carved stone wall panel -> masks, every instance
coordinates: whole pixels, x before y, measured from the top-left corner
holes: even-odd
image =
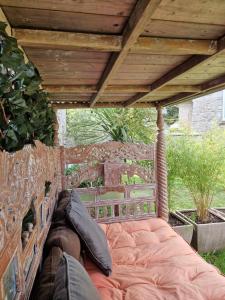
[[[99,144],[95,144],[75,147],[71,148],[64,148],[65,164],[72,163],[80,163],[98,161],[98,162],[113,161],[120,161],[125,159],[136,160],[154,160],[154,155],[155,151],[154,150],[155,146],[153,145],[137,144],[133,144],[117,142],[111,141],[113,142],[107,142]]]
[[[61,189],[61,176],[60,153],[59,148],[48,147],[37,141],[34,146],[28,145],[21,150],[14,153],[0,152],[0,267],[0,298],[4,296],[2,278],[11,259],[16,254],[19,266],[24,268],[24,254],[33,256],[33,263],[32,272],[35,276],[36,269],[40,261],[40,255],[34,254],[35,244],[42,248],[44,241],[40,238],[46,235],[50,225],[51,215],[54,207],[57,194]],[[21,240],[22,222],[24,217],[31,206],[32,202],[35,210],[36,223],[32,237],[25,249],[22,248]],[[46,181],[51,182],[50,191],[48,196],[48,200],[42,208],[48,210],[49,218],[41,228],[41,220],[40,207],[45,201],[45,185]],[[23,276],[23,272],[20,272],[20,278],[19,278],[21,294],[20,300],[29,289],[32,284],[32,279],[26,287],[26,291],[24,290],[25,284]],[[42,246],[39,241],[42,241]]]

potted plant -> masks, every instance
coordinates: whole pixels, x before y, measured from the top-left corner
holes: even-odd
[[[192,224],[187,220],[178,214],[174,212],[170,212],[169,217],[169,223],[175,232],[179,234],[188,244],[190,244],[192,240],[193,230],[193,224]]]
[[[174,207],[174,203],[173,203],[171,195],[172,195],[174,191],[174,187],[176,183],[177,177],[177,161],[178,160],[174,159],[174,154],[172,142],[169,141],[168,145],[167,146],[167,150],[168,176],[167,175],[168,183],[168,203],[170,212],[169,215],[169,223],[175,232],[179,234],[188,244],[190,244],[192,240],[193,230],[193,224],[192,224],[185,218],[176,213],[171,211]]]
[[[192,246],[200,252],[204,252],[213,251],[225,248],[225,217],[215,212],[215,210],[210,210],[214,194],[217,188],[218,184],[224,183],[224,167],[225,155],[224,132],[218,130],[213,130],[201,138],[197,138],[186,134],[179,137],[173,143],[173,148],[176,164],[176,174],[182,181],[189,191],[196,209],[178,211],[177,214],[189,221],[194,227]]]

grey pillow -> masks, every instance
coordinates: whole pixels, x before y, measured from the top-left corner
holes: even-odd
[[[83,204],[80,200],[79,195],[75,191],[71,191],[71,200],[66,209],[66,213],[68,220],[69,220],[82,241],[84,245],[88,255],[91,259],[102,271],[105,275],[109,276],[112,271],[112,263],[111,256],[109,252],[108,246],[105,234],[98,224],[91,218],[87,210]]]
[[[59,265],[55,279],[54,291],[52,299],[57,300],[100,300],[100,297],[96,288],[93,284],[88,274],[82,265],[75,259],[64,252]]]

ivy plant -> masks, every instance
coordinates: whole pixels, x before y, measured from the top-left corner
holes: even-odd
[[[54,133],[54,128],[55,114],[53,110],[49,105],[48,98],[48,94],[40,88],[41,81],[42,81],[38,71],[32,63],[30,62],[25,63],[23,52],[18,46],[17,41],[15,38],[8,36],[5,30],[6,24],[0,21],[0,150],[5,150],[10,152],[22,149],[25,144],[33,144],[35,140],[39,140],[49,146],[53,145]]]

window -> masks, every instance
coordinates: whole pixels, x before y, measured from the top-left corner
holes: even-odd
[[[222,121],[225,121],[225,90],[223,90],[223,103],[222,116]]]

